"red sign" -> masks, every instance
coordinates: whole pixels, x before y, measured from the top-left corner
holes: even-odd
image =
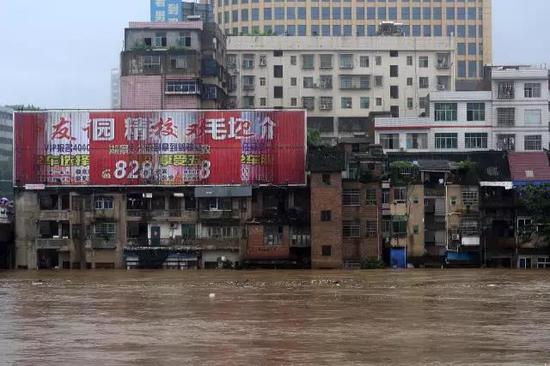
[[[305,185],[306,181],[305,170],[306,126],[305,111],[260,111],[219,110],[215,111],[71,111],[15,112],[15,167],[16,185],[43,184],[54,186],[89,185],[99,186],[120,185],[197,185],[276,184]]]

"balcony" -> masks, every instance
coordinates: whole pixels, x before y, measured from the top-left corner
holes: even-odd
[[[93,238],[88,242],[86,246],[93,249],[116,249],[117,245],[116,240],[112,239]]]
[[[66,238],[48,238],[44,239],[37,239],[36,242],[36,248],[39,249],[55,249],[59,250],[63,248],[68,247],[71,241],[70,239]]]
[[[163,238],[159,239],[141,238],[128,238],[126,246],[129,247],[175,247],[196,246],[198,242],[194,239],[190,238],[185,238],[177,237],[175,238]]]
[[[292,234],[291,237],[290,247],[299,248],[307,248],[311,247],[311,238],[309,234]]]
[[[70,219],[70,211],[68,210],[42,210],[40,211],[39,220],[42,221],[69,221]]]
[[[236,220],[240,219],[239,211],[237,210],[202,210],[200,211],[199,212],[199,219],[202,220],[217,220],[232,219],[236,219]]]
[[[397,118],[387,117],[381,118],[375,118],[375,129],[387,129],[404,128],[427,129],[437,126],[437,121],[435,124],[430,118],[414,117],[401,117]]]

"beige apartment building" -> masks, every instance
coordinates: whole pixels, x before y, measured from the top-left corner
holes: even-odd
[[[215,0],[214,5],[215,16],[218,24],[226,34],[238,35],[255,34],[269,34],[295,36],[376,36],[381,22],[389,21],[402,24],[402,31],[405,36],[421,37],[452,37],[456,39],[457,61],[457,76],[461,79],[480,79],[484,65],[492,63],[492,21],[491,0],[343,0],[333,1],[289,0],[285,1],[257,0]]]
[[[364,136],[368,134],[368,126],[373,125],[372,117],[378,113],[385,113],[397,117],[417,117],[426,112],[428,93],[438,90],[455,90],[455,48],[453,39],[442,37],[423,38],[405,37],[326,37],[232,36],[227,39],[227,68],[230,75],[230,82],[228,87],[229,103],[232,108],[305,108],[308,112],[308,127],[319,130],[324,138]]]

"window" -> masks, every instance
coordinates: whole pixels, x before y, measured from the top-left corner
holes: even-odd
[[[485,103],[467,103],[467,121],[485,121]]]
[[[259,82],[260,80],[260,85],[263,86],[267,85],[266,84],[266,78],[264,77],[260,77]]]
[[[406,62],[407,66],[412,66],[413,64],[413,57],[411,56],[407,56],[406,58]]]
[[[367,189],[366,194],[366,204],[369,205],[376,205],[377,203],[377,193],[376,189]]]
[[[468,149],[486,149],[488,145],[487,141],[488,141],[487,133],[465,133],[465,148]]]
[[[539,83],[525,83],[524,88],[524,94],[525,98],[540,98],[541,96],[541,84]]]
[[[99,196],[95,198],[95,209],[113,209],[113,197],[111,196]]]
[[[147,69],[158,69],[160,66],[160,56],[143,56],[143,67]]]
[[[322,174],[322,182],[326,185],[331,185],[331,178],[330,174]]]
[[[332,69],[332,55],[330,54],[323,54],[321,55],[320,56],[320,68],[323,69]]]
[[[405,202],[407,199],[407,188],[405,187],[398,187],[394,188],[394,201],[403,202]]]
[[[413,84],[413,79],[412,77],[408,77],[406,80],[407,84],[407,86],[412,86]]]
[[[368,97],[360,97],[360,108],[363,109],[369,109],[370,107],[370,98]]]
[[[297,106],[297,98],[293,97],[292,99],[291,97],[291,106]]]
[[[382,64],[382,57],[380,56],[375,56],[375,63],[378,67],[379,66]]]
[[[375,86],[380,87],[384,86],[383,85],[383,76],[379,75],[376,75],[375,78]]]
[[[322,256],[331,256],[331,252],[332,246],[328,245],[323,245],[322,248]]]
[[[526,109],[524,113],[524,121],[525,125],[540,125],[541,123],[541,110],[539,109]]]
[[[436,133],[435,136],[435,148],[438,149],[456,149],[458,146],[458,137],[456,133]]]
[[[107,222],[104,222],[100,223],[96,223],[94,226],[94,237],[103,239],[107,240],[111,240],[115,238],[116,234],[116,225],[115,223]]]
[[[254,101],[255,97],[253,96],[243,96],[243,107],[246,108],[254,108]]]
[[[399,106],[390,106],[390,113],[393,118],[395,118],[399,117]]]
[[[466,190],[462,192],[462,200],[464,205],[473,206],[473,205],[477,205],[479,202],[479,198],[478,191],[476,190]]]
[[[166,93],[183,94],[199,94],[199,87],[195,81],[168,80],[166,81],[165,90]]]
[[[457,121],[457,103],[435,103],[434,109],[435,121]]]
[[[243,84],[242,89],[245,90],[254,90],[255,82],[255,77],[251,75],[243,75],[242,78],[242,82]]]
[[[260,106],[266,106],[266,99],[267,98],[264,97],[260,98]]]
[[[406,137],[407,149],[427,149],[427,144],[428,137],[426,133],[408,133]]]
[[[283,76],[283,66],[281,65],[274,65],[274,70],[273,68],[274,74],[274,78],[282,78]]]
[[[497,86],[498,88],[497,95],[498,99],[514,99],[514,83],[512,82],[499,82]]]
[[[167,42],[166,33],[164,32],[157,32],[159,33],[155,33],[154,43],[154,47],[165,47],[167,46]]]
[[[514,151],[515,149],[515,135],[513,134],[498,134],[497,137],[497,149],[501,150],[510,151]]]
[[[303,87],[306,88],[313,88],[314,86],[313,77],[304,77],[303,80]]]
[[[341,108],[344,109],[351,109],[352,107],[352,98],[350,97],[342,97],[341,100]]]
[[[339,57],[340,62],[339,60],[340,69],[353,69],[353,55],[351,54],[340,54]]]
[[[273,90],[274,90],[274,98],[280,99],[283,98],[283,87],[279,86],[275,86]]]
[[[283,240],[283,226],[279,226],[267,225],[269,226],[264,226],[264,245],[270,246],[277,245],[281,244]]]
[[[302,107],[307,110],[310,111],[314,110],[315,102],[315,98],[313,97],[302,97]]]
[[[296,77],[292,77],[290,81],[291,81],[291,86],[296,86],[297,84],[297,79]]]
[[[306,55],[302,55],[302,68],[305,69],[314,69],[314,55],[310,54],[304,54]]]
[[[322,210],[320,219],[322,222],[326,222],[331,221],[331,211],[329,210]]]
[[[399,134],[380,134],[380,145],[381,143],[383,149],[392,150],[398,149],[400,148],[399,143]]]
[[[369,56],[360,56],[360,67],[367,68],[369,67]]]
[[[342,195],[342,202],[343,206],[358,206],[360,205],[360,201],[359,199],[360,195],[360,191],[357,189],[344,189]]]
[[[322,89],[332,89],[332,75],[320,75],[319,86]]]
[[[541,135],[526,135],[524,139],[524,149],[533,151],[534,150],[542,150],[542,142]]]
[[[419,80],[419,88],[424,89],[425,89],[429,88],[429,78],[427,77],[420,77]]]
[[[297,57],[296,56],[292,56],[291,55],[290,60],[291,65],[296,65],[297,61]]]
[[[352,221],[343,221],[343,237],[346,238],[359,238],[360,236],[360,225],[358,222]]]
[[[184,47],[191,47],[191,37],[189,34],[185,33],[180,33],[179,36],[178,45]]]
[[[399,97],[399,87],[397,86],[392,85],[391,87],[390,85],[390,98],[393,99],[398,99]]]
[[[390,65],[390,77],[398,77],[398,65]]]
[[[332,103],[333,105],[332,97],[320,97],[320,110],[323,111],[331,111],[333,107]]]
[[[419,67],[422,68],[427,68],[429,65],[429,60],[428,56],[420,56],[419,59]]]
[[[515,108],[497,108],[497,125],[500,127],[511,127],[515,125]]]
[[[377,221],[373,220],[367,220],[366,223],[366,236],[369,238],[373,238],[377,237]]]
[[[242,68],[245,69],[253,69],[254,67],[254,55],[252,54],[244,54],[243,57],[242,64]]]
[[[376,100],[376,106],[382,106],[382,98],[377,97]]]

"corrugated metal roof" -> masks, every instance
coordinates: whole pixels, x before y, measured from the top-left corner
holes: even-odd
[[[547,155],[545,152],[508,152],[508,158],[512,180],[516,181],[533,182],[550,181],[550,168]]]

